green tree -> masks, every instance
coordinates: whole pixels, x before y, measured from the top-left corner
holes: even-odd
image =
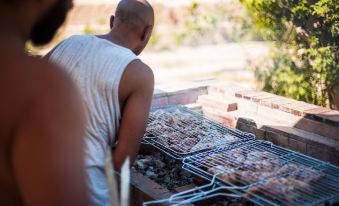
[[[208,10],[201,11],[198,9],[202,6],[193,0],[191,4],[188,8],[188,16],[185,18],[183,31],[176,34],[176,43],[179,45],[187,45],[194,46],[199,45],[205,43],[213,43],[214,38],[220,18],[220,16],[218,16],[214,13]]]
[[[259,81],[263,82],[263,89],[278,94],[319,105],[331,107],[333,109],[339,109],[339,53],[338,49],[339,41],[339,5],[337,0],[239,0],[245,6],[255,25],[258,33],[265,39],[274,42],[274,47],[271,53],[271,58],[262,64],[256,66],[256,76]]]

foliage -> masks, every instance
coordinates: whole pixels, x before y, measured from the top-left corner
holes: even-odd
[[[176,43],[179,45],[185,44],[192,45],[197,45],[202,43],[203,40],[205,42],[213,39],[213,36],[217,28],[218,20],[219,22],[218,16],[213,13],[208,11],[200,12],[199,10],[200,4],[194,1],[193,1],[188,9],[188,15],[184,23],[184,30],[176,35]]]
[[[229,0],[226,4],[224,0],[219,3],[211,4],[204,4],[193,1],[186,9],[185,15],[180,16],[183,28],[176,32],[176,45],[186,45],[193,46],[205,44],[211,44],[224,43],[228,41],[234,42],[254,40],[261,40],[257,34],[253,30],[253,26],[241,4],[236,0]]]
[[[97,32],[88,24],[86,24],[83,29],[83,34],[94,34]]]
[[[263,64],[256,66],[256,75],[258,80],[264,83],[264,90],[272,92],[319,105],[339,109],[339,102],[334,101],[339,98],[339,53],[338,49],[339,39],[339,5],[336,0],[240,0],[245,7],[252,18],[258,32],[264,39],[274,41],[275,47],[272,51],[270,60]]]
[[[160,39],[160,38],[159,34],[155,31],[153,31],[153,33],[149,41],[149,45],[150,47],[154,47],[159,43]]]
[[[257,33],[253,24],[253,23],[242,6],[238,1],[239,0],[234,0],[229,2],[229,5],[226,6],[220,5],[215,10],[219,16],[225,17],[223,21],[228,23],[230,28],[226,28],[224,32],[225,32],[225,37],[228,41],[235,42],[253,41],[253,40],[257,41],[261,41],[262,40],[261,36]]]

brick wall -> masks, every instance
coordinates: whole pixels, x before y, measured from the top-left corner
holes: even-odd
[[[177,86],[167,86],[167,85],[156,88],[154,94],[153,98],[152,107],[159,107],[167,105],[180,104],[185,105],[195,103],[198,99],[198,97],[202,95],[207,94],[207,86],[203,84],[193,83],[187,83],[185,84],[180,84]]]
[[[209,117],[218,121],[222,122],[228,126],[255,134],[257,139],[270,141],[277,145],[285,147],[319,159],[339,165],[339,112],[325,108],[264,92],[257,92],[230,85],[221,85],[213,86],[208,87],[208,95],[230,104],[229,107],[225,106],[221,109],[217,107],[212,107],[212,103],[207,104],[202,101],[198,101],[202,105],[204,114]],[[233,110],[226,110],[231,107]],[[234,109],[234,104],[238,106]]]
[[[192,85],[187,88],[168,91],[157,91],[154,96],[153,106],[161,106],[169,104],[194,104],[195,107],[200,106],[203,114],[210,118],[222,123],[230,127],[255,134],[257,139],[270,141],[277,145],[285,147],[319,159],[339,165],[339,112],[287,98],[275,95],[265,92],[259,92],[248,90],[242,88],[231,84],[216,82],[208,82],[208,85]]]

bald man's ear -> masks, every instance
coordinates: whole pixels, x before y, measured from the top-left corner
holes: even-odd
[[[145,27],[143,33],[141,37],[142,42],[143,41],[147,40],[151,37],[153,28],[153,27],[149,25]]]
[[[113,14],[110,18],[110,29],[112,29],[113,28],[115,16]]]

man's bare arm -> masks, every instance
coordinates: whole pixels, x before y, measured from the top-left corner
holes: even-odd
[[[127,98],[122,114],[122,118],[119,130],[118,139],[118,144],[115,150],[114,149],[113,157],[116,170],[119,171],[123,163],[128,156],[132,162],[135,160],[137,155],[139,151],[141,139],[145,131],[147,121],[152,100],[154,87],[154,78],[153,73],[149,67],[138,60],[133,62],[126,68],[124,82],[121,86],[127,85],[132,89],[130,94]]]
[[[83,122],[79,98],[69,79],[57,72],[57,77],[53,74],[46,87],[32,102],[19,120],[15,136],[15,142],[13,142],[13,157],[12,161],[13,169],[24,203],[29,206],[46,205],[52,206],[67,205],[71,206],[78,205],[89,205],[84,173],[83,148],[84,143],[83,134]]]

